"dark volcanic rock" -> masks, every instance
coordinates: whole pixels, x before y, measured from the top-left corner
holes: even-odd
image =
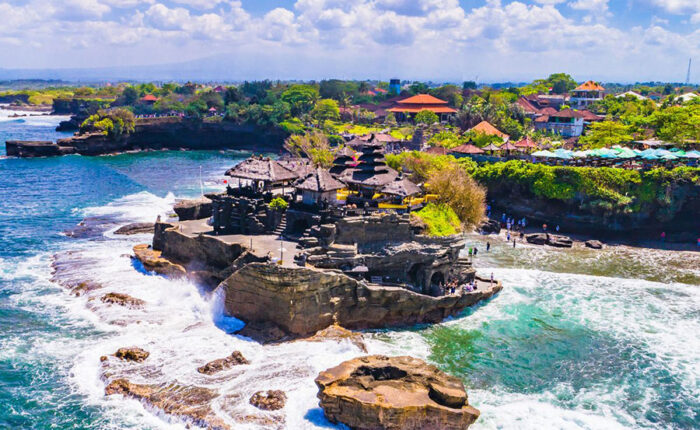
[[[496,220],[490,219],[486,219],[488,220],[483,221],[479,227],[478,226],[478,231],[482,234],[499,234],[501,229],[500,223]]]
[[[597,240],[588,240],[585,242],[585,246],[589,248],[596,249],[602,249],[603,247],[603,243]]]
[[[97,216],[93,217],[88,217],[84,219],[75,227],[63,232],[66,236],[79,239],[99,237],[104,233],[115,225],[115,219],[110,216]]]
[[[161,410],[167,414],[179,417],[210,430],[230,430],[229,426],[216,416],[210,402],[220,396],[218,392],[208,388],[193,386],[186,386],[173,383],[159,385],[137,384],[131,382],[126,379],[116,379],[109,383],[105,389],[105,395],[118,394],[134,398],[145,402],[151,406]]]
[[[255,393],[250,399],[250,403],[260,409],[273,411],[281,409],[285,406],[286,400],[286,394],[280,390],[270,390],[266,391],[260,391]]]
[[[143,362],[150,354],[150,353],[140,348],[136,347],[127,347],[118,349],[114,356],[122,360],[129,361],[139,362]]]
[[[130,235],[144,233],[154,233],[154,223],[144,222],[146,223],[132,223],[121,227],[114,232],[115,235]]]
[[[189,200],[183,200],[176,203],[174,207],[174,212],[177,214],[180,221],[203,219],[211,217],[212,213],[212,201],[205,197],[201,197],[201,198]]]
[[[113,293],[108,293],[102,296],[100,300],[104,303],[111,304],[115,304],[126,307],[131,308],[141,308],[145,305],[145,301],[133,297],[125,294],[111,292]]]
[[[547,243],[547,234],[545,233],[535,233],[531,234],[527,234],[525,237],[526,241],[529,243],[537,245],[543,245]]]
[[[369,356],[346,361],[335,367],[321,372],[315,381],[319,390],[318,398],[326,416],[331,422],[345,424],[354,429],[424,429],[465,430],[479,418],[480,412],[468,404],[467,394],[461,381],[418,359],[406,356],[401,357]]]
[[[547,237],[547,245],[555,247],[566,248],[571,248],[573,245],[573,240],[567,236],[550,234]]]
[[[244,357],[240,351],[234,351],[230,356],[225,358],[214,360],[198,368],[197,371],[202,374],[211,375],[238,365],[249,364],[249,361]]]

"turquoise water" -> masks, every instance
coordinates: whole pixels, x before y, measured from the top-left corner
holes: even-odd
[[[222,172],[246,154],[227,152],[162,152],[101,157],[70,157],[28,160],[0,159],[0,308],[0,419],[0,428],[54,429],[83,428],[185,428],[181,422],[168,419],[134,401],[104,396],[98,357],[130,344],[142,345],[153,354],[143,370],[117,369],[132,378],[145,383],[177,382],[211,386],[227,394],[240,394],[245,400],[255,389],[282,388],[290,399],[283,415],[285,428],[328,428],[317,407],[313,378],[317,372],[362,352],[347,344],[298,342],[277,346],[261,346],[226,334],[226,325],[233,322],[222,317],[215,298],[205,296],[184,281],[170,281],[138,272],[126,257],[134,243],[149,242],[149,236],[115,237],[109,232],[126,222],[151,220],[168,212],[176,197],[193,197],[205,190],[221,189]],[[410,354],[423,357],[465,380],[472,403],[483,412],[474,429],[588,429],[627,428],[688,429],[700,427],[700,258],[698,254],[617,247],[599,251],[565,251],[523,246],[513,249],[492,238],[492,253],[484,253],[484,237],[469,238],[481,246],[477,264],[483,275],[493,274],[504,281],[505,290],[488,303],[437,326],[366,334],[369,353]],[[94,280],[112,291],[125,292],[148,302],[146,310],[130,311],[105,306],[91,296],[75,298],[51,279],[53,261],[61,262],[58,280]],[[20,121],[0,121],[0,154],[6,139],[54,139],[59,135],[52,130],[59,119],[45,117]],[[239,348],[253,362],[245,372],[214,382],[202,379],[192,370],[202,363],[229,354]],[[87,217],[98,217],[107,226],[98,233],[75,239],[61,234]],[[244,401],[218,405],[232,419],[252,412]]]

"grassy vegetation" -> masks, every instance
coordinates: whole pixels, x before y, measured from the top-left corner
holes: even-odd
[[[430,203],[419,211],[411,213],[426,224],[428,234],[432,236],[446,236],[456,234],[461,231],[461,223],[459,218],[452,208],[446,204],[438,204]]]

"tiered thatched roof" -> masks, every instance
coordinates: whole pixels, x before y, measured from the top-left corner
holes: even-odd
[[[384,156],[384,149],[382,143],[369,141],[364,143],[359,149],[361,153],[357,167],[344,171],[340,179],[347,183],[372,187],[381,187],[393,181],[398,177],[398,173],[387,166]]]
[[[225,175],[241,179],[267,182],[272,183],[289,181],[299,178],[298,174],[282,165],[276,161],[266,157],[252,157],[243,161],[234,167],[226,171]]]
[[[384,186],[381,190],[382,193],[403,197],[406,197],[418,194],[420,194],[422,191],[420,187],[409,180],[405,178],[397,178],[395,181],[391,182]]]
[[[300,190],[304,190],[318,192],[332,191],[344,188],[345,184],[337,180],[331,175],[329,171],[321,168],[316,168],[309,174],[295,183],[295,187]]]

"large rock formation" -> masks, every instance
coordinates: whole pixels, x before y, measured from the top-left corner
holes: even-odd
[[[382,429],[417,429],[465,430],[479,417],[480,412],[468,404],[467,394],[461,381],[418,359],[406,356],[402,357],[369,356],[350,360],[320,373],[315,381],[319,390],[318,397],[327,419],[335,423],[342,423],[353,429],[377,430]]]
[[[178,201],[174,207],[174,212],[177,214],[180,221],[202,219],[211,217],[212,213],[212,202],[207,196],[195,199]]]
[[[115,235],[129,235],[145,233],[154,233],[154,223],[146,222],[140,222],[138,223],[133,223],[125,225],[121,227],[114,232]]]
[[[402,287],[372,285],[352,278],[337,271],[302,267],[286,267],[268,263],[251,263],[241,268],[218,286],[224,290],[226,312],[248,323],[256,324],[271,323],[280,329],[279,333],[291,337],[306,337],[336,323],[349,329],[361,329],[411,325],[419,323],[437,323],[449,316],[458,314],[465,308],[490,297],[503,288],[497,281],[492,284],[482,283],[476,291],[468,292],[461,290],[453,294],[436,297],[414,292]]]
[[[183,266],[173,263],[166,259],[161,257],[161,252],[153,249],[146,244],[135,245],[133,249],[136,259],[141,262],[145,270],[153,272],[172,278],[177,278],[186,276],[187,273]]]

